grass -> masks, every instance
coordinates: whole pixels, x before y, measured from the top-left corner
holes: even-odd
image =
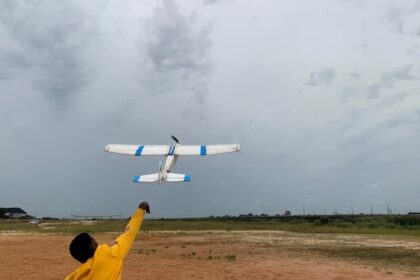
[[[328,247],[319,247],[309,248],[308,250],[328,257],[344,259],[367,265],[376,267],[377,266],[388,269],[393,268],[406,271],[419,272],[418,264],[420,263],[420,250],[409,250],[400,248],[374,247],[357,247],[332,246]]]
[[[236,255],[226,255],[225,258],[227,261],[235,261],[236,259]]]
[[[142,230],[146,232],[151,231],[189,231],[222,230],[228,231],[233,230],[278,230],[305,233],[331,233],[354,234],[374,234],[395,235],[420,236],[420,217],[402,216],[372,216],[366,217],[362,216],[346,217],[307,217],[295,217],[276,219],[277,218],[255,219],[181,219],[159,220],[145,220],[142,226]],[[58,220],[38,225],[32,225],[24,220],[0,220],[0,232],[9,231],[32,232],[61,233],[92,232],[92,233],[109,232],[121,232],[128,220],[105,220],[93,221],[92,224],[86,224],[79,221],[72,221],[69,231],[69,221]]]
[[[177,231],[224,230],[228,231],[233,230],[279,230],[303,233],[334,233],[357,234],[376,234],[420,236],[420,218],[399,216],[393,217],[379,216],[373,217],[355,217],[337,218],[331,217],[329,218],[323,217],[316,219],[309,218],[307,219],[302,218],[278,219],[260,219],[242,220],[238,219],[214,220],[210,219],[172,220],[157,220],[145,221],[143,228],[152,231],[159,231],[170,230]]]

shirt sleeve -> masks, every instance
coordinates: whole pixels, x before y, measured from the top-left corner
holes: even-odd
[[[122,259],[126,257],[136,237],[142,223],[144,216],[144,210],[139,208],[132,216],[123,233],[116,239],[115,243],[111,248],[112,254]]]

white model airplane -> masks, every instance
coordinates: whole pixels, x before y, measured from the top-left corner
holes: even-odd
[[[195,155],[200,156],[213,155],[240,151],[240,144],[206,145],[180,145],[178,139],[173,136],[170,137],[177,143],[172,145],[131,145],[111,144],[105,145],[105,152],[133,155],[136,156],[167,156],[167,157],[164,167],[160,161],[158,173],[138,176],[134,176],[132,179],[133,182],[139,182],[152,183],[157,182],[162,183],[162,181],[171,182],[181,182],[190,181],[191,175],[172,173],[171,170],[174,167],[179,155]]]

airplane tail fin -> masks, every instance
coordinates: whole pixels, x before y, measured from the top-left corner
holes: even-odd
[[[165,179],[166,182],[185,182],[190,181],[191,176],[189,175],[173,173],[168,173],[166,178]]]
[[[132,181],[134,182],[138,182],[151,183],[158,182],[159,180],[159,173],[155,173],[153,174],[144,175],[138,176],[133,176]]]

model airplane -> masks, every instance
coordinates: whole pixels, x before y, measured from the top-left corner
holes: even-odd
[[[171,169],[175,166],[178,156],[190,156],[194,155],[199,156],[213,155],[240,151],[240,144],[206,145],[180,145],[178,139],[173,136],[170,137],[177,143],[172,145],[131,145],[111,144],[105,145],[105,152],[133,155],[136,156],[167,156],[164,167],[160,161],[158,173],[150,174],[148,175],[134,176],[132,180],[134,182],[152,183],[157,182],[162,183],[162,181],[169,182],[181,182],[190,181],[190,175],[172,173]]]

